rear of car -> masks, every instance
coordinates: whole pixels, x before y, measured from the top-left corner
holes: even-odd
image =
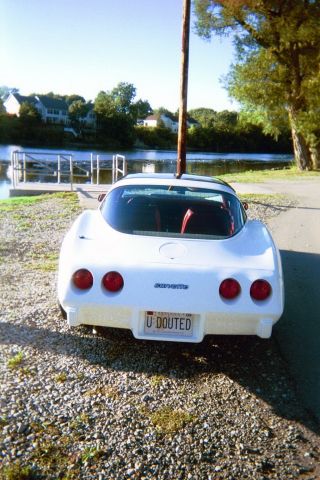
[[[84,212],[66,237],[62,247],[59,274],[59,300],[66,311],[69,325],[89,324],[132,329],[135,338],[176,341],[200,342],[206,334],[254,334],[265,338],[271,335],[272,327],[281,315],[283,307],[283,290],[281,266],[278,252],[266,227],[259,222],[248,222],[242,205],[231,188],[219,182],[163,179],[155,177],[151,178],[126,178],[113,187],[98,211]]]

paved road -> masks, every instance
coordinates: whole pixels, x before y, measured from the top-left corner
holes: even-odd
[[[277,193],[286,194],[294,197],[297,204],[273,219],[270,226],[274,238],[281,252],[285,282],[286,301],[284,314],[274,329],[274,333],[291,372],[297,382],[297,387],[304,403],[320,421],[320,179],[314,180],[288,181],[276,181],[257,184],[232,184],[238,193]],[[96,198],[88,194],[88,198],[82,197],[81,203],[88,208],[95,208],[98,203]]]
[[[297,387],[305,404],[315,415],[320,422],[320,180],[313,180],[293,181],[283,182],[277,181],[253,185],[235,185],[237,191],[257,193],[278,193],[287,194],[295,197],[298,204],[272,219],[270,227],[274,238],[281,252],[284,273],[286,301],[284,315],[279,321],[274,331],[279,343],[280,348],[297,383]]]

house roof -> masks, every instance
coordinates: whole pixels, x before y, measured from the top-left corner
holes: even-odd
[[[67,111],[68,107],[67,103],[63,100],[58,99],[50,97],[45,95],[29,96],[24,96],[20,94],[16,93],[13,93],[12,96],[14,96],[19,103],[20,104],[27,102],[33,104],[33,105],[40,101],[44,106],[45,108],[50,109],[64,110]]]
[[[63,100],[58,99],[43,95],[38,95],[37,98],[45,107],[45,108],[61,110],[68,110],[68,106],[66,102]]]
[[[160,117],[165,117],[170,119],[170,120],[174,122],[178,122],[178,119],[172,115],[165,113],[161,113],[150,115],[144,120],[158,120],[162,118]]]
[[[35,104],[36,102],[36,101],[35,97],[31,96],[24,96],[17,93],[12,93],[11,95],[16,98],[17,102],[18,100],[19,104],[21,104],[25,102],[32,103],[30,104]]]
[[[155,114],[151,115],[150,115],[145,118],[145,120],[157,120],[159,119],[159,115]]]

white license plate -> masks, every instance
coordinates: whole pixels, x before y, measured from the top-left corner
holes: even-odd
[[[155,334],[166,335],[170,334],[188,337],[193,335],[193,314],[181,313],[146,311],[145,313],[144,326],[144,334]]]

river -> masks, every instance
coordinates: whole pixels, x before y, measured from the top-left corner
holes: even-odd
[[[177,154],[175,150],[146,150],[138,149],[118,152],[103,150],[50,149],[29,147],[23,147],[16,145],[0,145],[0,199],[8,198],[9,194],[10,181],[8,173],[12,152],[16,150],[28,152],[41,153],[73,154],[77,161],[85,163],[90,161],[90,157],[91,153],[100,155],[107,160],[111,160],[114,153],[119,153],[126,156],[128,164],[128,172],[132,173],[144,171],[167,172],[175,172],[176,168],[176,160]],[[277,166],[285,165],[293,161],[293,156],[289,154],[250,154],[238,153],[223,154],[207,152],[187,152],[187,169],[189,173],[205,175],[217,175],[225,173],[242,171],[252,169],[273,168]]]

